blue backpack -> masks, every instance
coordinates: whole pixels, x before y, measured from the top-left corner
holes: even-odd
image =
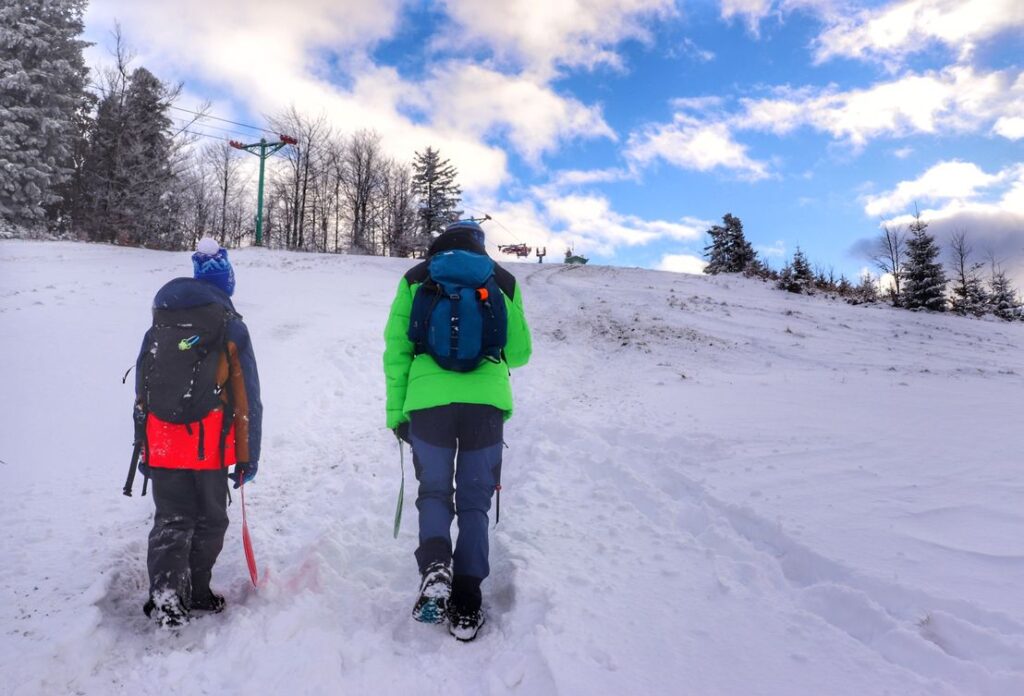
[[[494,261],[485,255],[461,250],[452,250],[433,254],[428,265],[428,277],[419,287],[413,301],[407,338],[415,345],[415,354],[428,353],[443,369],[461,372],[471,372],[485,360],[500,363],[507,338],[507,311],[505,301],[494,275]]]

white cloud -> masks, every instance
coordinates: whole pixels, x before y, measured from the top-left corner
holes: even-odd
[[[690,242],[702,238],[711,222],[687,216],[676,221],[650,220],[617,212],[606,197],[593,194],[562,194],[553,186],[530,188],[525,198],[515,201],[503,201],[490,197],[473,198],[469,204],[475,210],[488,212],[494,220],[483,223],[489,245],[524,243],[533,248],[547,247],[551,259],[559,258],[566,248],[573,247],[578,253],[611,256],[622,246],[640,246],[666,240]]]
[[[722,168],[754,181],[770,175],[768,163],[749,157],[746,146],[736,140],[735,134],[742,131],[762,131],[784,136],[804,126],[820,131],[859,150],[878,137],[903,137],[919,134],[941,135],[990,131],[1010,139],[1024,138],[1024,120],[1016,115],[1024,111],[1024,71],[980,72],[970,67],[954,66],[942,70],[908,74],[861,89],[841,91],[834,87],[776,88],[774,96],[762,99],[740,98],[740,110],[730,114],[722,97],[695,97],[671,101],[676,112],[671,123],[650,124],[629,136],[625,155],[633,168],[644,167],[659,159],[684,169],[707,171]],[[909,156],[911,149],[896,151],[897,156]]]
[[[426,89],[434,106],[431,110],[434,126],[483,139],[492,129],[506,129],[510,143],[528,160],[536,164],[544,152],[554,149],[565,140],[577,137],[600,137],[615,140],[616,135],[604,120],[599,107],[588,107],[573,99],[560,96],[549,88],[521,76],[511,76],[469,63],[447,63],[436,70]]]
[[[784,258],[786,255],[786,245],[784,240],[777,240],[771,245],[759,245],[755,246],[755,250],[764,256],[770,258]]]
[[[721,0],[721,17],[725,20],[730,20],[735,17],[739,17],[744,20],[749,31],[754,34],[758,34],[760,22],[772,12],[774,1],[770,0]]]
[[[285,9],[278,0],[249,0],[243,9],[230,0],[179,0],[173,3],[133,2],[126,0],[93,0],[87,10],[86,25],[105,31],[112,29],[115,19],[120,21],[130,42],[150,58],[175,62],[183,68],[200,69],[211,76],[218,75],[226,82],[253,74],[272,83],[276,77],[292,75],[310,68],[319,68],[313,50],[327,48],[342,53],[355,52],[391,35],[395,30],[403,4],[402,0],[380,0],[371,4],[355,0],[292,0]]]
[[[1018,140],[1024,138],[1024,117],[1016,116],[1006,116],[998,119],[993,128],[994,132],[1003,137],[1012,140]]]
[[[1013,165],[995,174],[987,174],[973,163],[947,162],[932,167],[917,180],[899,183],[891,195],[894,203],[904,192],[916,189],[922,192],[921,198],[940,205],[921,212],[927,219],[943,219],[962,214],[1010,215],[1018,218],[1017,236],[1024,236],[1024,164]],[[913,216],[906,213],[891,219],[894,224],[906,224]],[[888,207],[887,212],[894,212],[900,209],[893,205]],[[963,177],[962,183],[955,180],[957,176]]]
[[[894,195],[900,190],[907,191],[916,188],[925,192],[929,181],[936,186],[927,197],[934,205],[920,209],[921,216],[929,224],[929,232],[935,235],[941,245],[945,245],[953,233],[962,231],[967,233],[976,251],[976,260],[983,260],[991,255],[1020,283],[1024,285],[1024,164],[1015,165],[990,175],[972,163],[947,162],[932,167],[916,180],[899,184],[890,193]],[[903,213],[884,222],[896,226],[907,226],[912,220],[912,214]],[[854,245],[853,253],[864,253],[875,244],[876,239],[865,239]],[[959,185],[953,180],[957,171],[966,179],[964,185]]]
[[[707,262],[701,258],[696,256],[685,254],[672,254],[663,256],[659,263],[654,267],[658,270],[691,274],[703,274],[703,270],[707,266]]]
[[[836,0],[720,0],[720,12],[723,20],[729,21],[735,18],[741,19],[746,25],[749,32],[755,37],[759,36],[760,25],[764,20],[773,15],[780,17],[786,13],[799,10],[807,10],[823,16],[829,16],[834,14],[833,6]]]
[[[594,170],[565,170],[554,172],[551,178],[552,185],[560,187],[616,182],[634,178],[635,174],[626,169],[616,168],[607,168]]]
[[[467,208],[479,213],[486,212],[493,219],[482,223],[486,236],[486,241],[489,249],[497,259],[500,255],[497,249],[497,245],[525,244],[533,249],[547,247],[551,255],[549,259],[561,253],[561,247],[556,248],[558,236],[536,201],[530,197],[514,201],[496,199],[492,196],[481,196],[468,199]]]
[[[1024,106],[1024,72],[1002,71],[983,73],[969,67],[955,66],[942,70],[917,74],[913,73],[863,89],[839,91],[832,87],[824,90],[784,88],[777,90],[778,98],[740,100],[745,110],[730,121],[736,129],[760,130],[785,135],[802,125],[827,133],[856,147],[862,147],[873,138],[884,136],[896,137],[920,133],[974,132],[985,128],[1009,114],[1019,113]]]
[[[646,166],[659,159],[681,168],[705,172],[720,168],[733,171],[741,177],[756,180],[766,178],[768,174],[767,164],[748,157],[746,147],[734,141],[728,124],[721,122],[707,122],[683,113],[677,113],[670,124],[652,124],[630,136],[625,154],[633,166]]]
[[[447,13],[461,26],[446,42],[446,48],[467,40],[483,43],[499,54],[547,80],[559,66],[593,68],[601,64],[621,67],[621,59],[614,49],[617,44],[627,39],[648,40],[649,34],[645,24],[649,21],[669,17],[676,13],[675,0],[558,0],[543,2],[532,0],[443,0]]]
[[[893,156],[899,159],[905,159],[912,155],[914,151],[913,147],[906,147],[898,148],[892,151]]]
[[[573,241],[577,251],[611,255],[618,247],[644,245],[662,239],[691,240],[700,238],[708,226],[703,222],[688,217],[676,222],[643,219],[637,216],[621,214],[613,210],[609,200],[601,195],[572,195],[542,199],[549,218],[562,229],[565,236]]]
[[[702,48],[691,39],[685,38],[680,42],[677,51],[700,62],[705,63],[712,61],[716,58],[715,52]]]
[[[190,87],[201,84],[233,101],[238,112],[272,114],[294,105],[305,116],[325,115],[335,131],[345,133],[369,127],[381,133],[383,146],[394,156],[406,161],[429,144],[439,149],[458,168],[463,191],[472,194],[496,189],[508,180],[507,154],[497,139],[503,135],[511,147],[533,163],[571,138],[587,137],[616,138],[597,108],[561,95],[542,79],[521,75],[511,75],[456,61],[442,62],[428,70],[428,80],[407,81],[395,69],[374,64],[368,57],[370,47],[396,33],[405,2],[396,0],[367,3],[357,0],[292,0],[284,14],[278,1],[254,0],[242,11],[229,0],[184,0],[175,4],[108,0],[93,0],[86,19],[92,37],[104,40],[116,17],[121,21],[127,41],[140,49],[138,64],[144,64],[165,80],[187,79]]]
[[[878,8],[859,11],[851,17],[834,17],[834,24],[815,40],[815,56],[818,63],[836,57],[877,60],[890,63],[899,62],[908,55],[925,49],[937,41],[957,51],[960,60],[966,60],[980,43],[1002,32],[1024,28],[1024,4],[1018,0],[898,0]]]
[[[890,191],[865,198],[865,213],[873,217],[882,216],[906,210],[914,202],[929,203],[943,201],[953,205],[961,205],[976,198],[980,192],[1004,181],[1016,171],[1022,171],[1019,167],[996,174],[987,174],[974,163],[953,160],[939,163],[931,167],[915,180],[903,181]]]

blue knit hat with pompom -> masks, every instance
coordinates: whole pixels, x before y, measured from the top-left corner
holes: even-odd
[[[235,277],[233,269],[228,259],[228,252],[213,239],[209,237],[205,237],[198,243],[196,252],[192,256],[194,275],[196,279],[202,280],[212,283],[223,291],[229,296],[233,294],[235,287]]]

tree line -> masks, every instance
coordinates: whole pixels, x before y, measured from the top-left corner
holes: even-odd
[[[117,28],[112,66],[95,75],[85,66],[82,16],[87,0],[27,0],[0,7],[0,221],[16,236],[50,234],[64,237],[164,249],[190,249],[201,236],[213,236],[226,246],[240,246],[254,242],[256,204],[255,157],[230,144],[227,128],[223,137],[211,137],[208,108],[185,109],[177,105],[183,85],[166,83],[134,60]],[[462,214],[456,168],[431,146],[415,153],[411,163],[388,156],[380,135],[369,129],[347,134],[333,127],[325,115],[308,116],[294,106],[267,117],[267,128],[254,130],[248,141],[278,141],[281,133],[296,139],[268,161],[263,210],[263,244],[274,248],[399,256],[421,255],[433,235]]]
[[[830,294],[854,304],[878,302],[883,298],[896,307],[912,310],[947,311],[966,316],[983,316],[989,314],[1008,321],[1024,320],[1024,303],[1012,281],[994,257],[990,255],[987,264],[976,259],[966,231],[961,230],[952,235],[948,248],[948,269],[940,258],[942,250],[919,211],[915,210],[913,221],[906,228],[886,224],[876,240],[872,260],[881,275],[876,277],[866,272],[855,284],[845,277],[812,265],[799,247],[781,270],[776,271],[757,253],[745,237],[741,220],[727,212],[721,225],[714,225],[705,232],[711,241],[704,249],[708,262],[703,271],[708,274],[738,273],[772,282],[778,289],[801,294]]]

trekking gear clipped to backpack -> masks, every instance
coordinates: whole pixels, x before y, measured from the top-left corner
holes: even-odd
[[[411,309],[408,338],[415,346],[416,354],[427,353],[444,369],[459,372],[473,371],[485,360],[500,364],[507,339],[507,311],[503,295],[494,276],[494,261],[485,255],[462,250],[438,252],[430,258],[427,278],[418,288]]]
[[[141,453],[143,446],[143,440],[136,440],[134,444],[132,456],[131,457],[129,470],[125,485],[123,488],[123,496],[131,497],[136,473],[141,457]]]
[[[132,497],[134,482],[137,470],[142,469],[145,475],[142,493],[145,497],[148,481],[148,470],[144,468],[145,448],[145,435],[146,413],[141,404],[137,401],[133,410],[134,432],[133,451],[131,457],[127,479],[122,491],[125,496]],[[128,378],[126,373],[122,383]]]

